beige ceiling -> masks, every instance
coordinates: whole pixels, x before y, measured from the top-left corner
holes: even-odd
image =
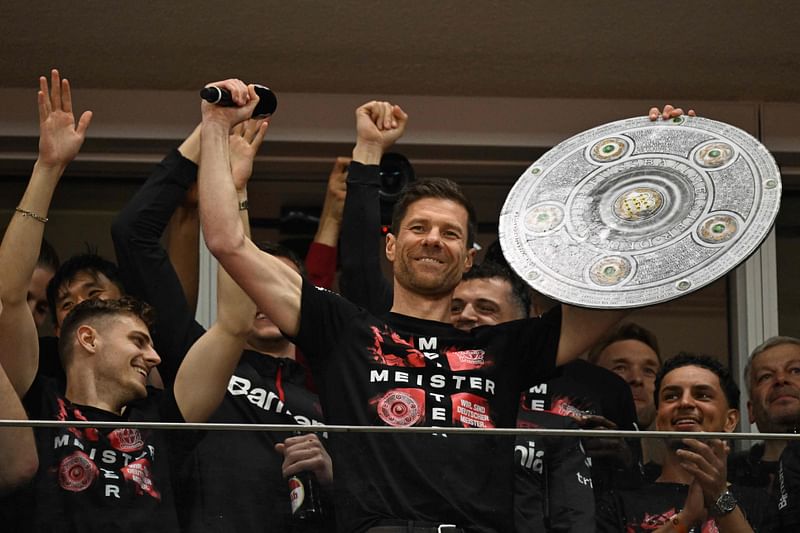
[[[30,87],[39,74],[56,65],[80,87],[123,89],[196,89],[208,81],[231,76],[268,84],[279,92],[540,97],[708,99],[762,101],[798,101],[800,92],[800,39],[797,35],[800,8],[796,2],[690,1],[671,2],[507,1],[355,1],[206,1],[124,2],[118,1],[38,2],[5,0],[1,10],[0,87]]]

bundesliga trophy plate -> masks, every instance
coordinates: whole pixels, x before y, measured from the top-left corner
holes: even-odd
[[[650,121],[647,117],[633,118],[602,125],[565,140],[542,156],[523,173],[508,195],[500,215],[499,236],[504,255],[514,270],[538,292],[564,303],[593,308],[634,308],[665,302],[698,289],[720,278],[751,255],[767,236],[779,209],[781,186],[779,170],[769,151],[748,133],[724,123],[697,117],[682,116],[667,120]]]

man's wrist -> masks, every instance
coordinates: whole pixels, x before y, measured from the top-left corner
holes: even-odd
[[[69,162],[65,163],[58,162],[56,163],[52,163],[44,161],[40,156],[36,161],[34,165],[34,170],[50,174],[60,175],[66,168]]]
[[[362,142],[358,142],[353,150],[352,160],[367,165],[375,165],[379,164],[383,153],[383,147],[378,144]]]
[[[201,132],[205,134],[213,133],[214,134],[223,134],[227,137],[232,126],[226,121],[217,117],[204,116],[202,121]]]
[[[734,495],[727,489],[725,489],[712,504],[708,507],[710,515],[716,518],[720,518],[729,514],[737,507],[738,503]]]

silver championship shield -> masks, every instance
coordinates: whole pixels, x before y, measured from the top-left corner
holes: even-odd
[[[500,215],[499,236],[503,252],[512,268],[537,291],[564,303],[593,308],[634,308],[664,302],[703,287],[726,274],[754,252],[767,235],[779,210],[781,183],[777,165],[768,150],[748,133],[727,124],[703,118],[683,116],[654,122],[645,117],[616,121],[581,133],[555,146],[527,169],[510,191]]]

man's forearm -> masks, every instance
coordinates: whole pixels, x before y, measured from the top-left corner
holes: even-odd
[[[50,204],[58,180],[63,172],[63,168],[48,167],[37,161],[24,194],[18,205],[18,209],[14,212],[3,239],[0,249],[0,276],[3,280],[2,296],[5,306],[26,301],[28,286],[37,262],[45,225],[42,219],[47,218]]]
[[[0,429],[0,448],[3,452],[0,461],[0,493],[20,485],[24,483],[34,475],[38,466],[38,460],[32,428],[28,427],[11,427]],[[26,414],[1,365],[0,366],[0,419],[27,420]]]
[[[223,263],[225,256],[244,244],[245,232],[236,207],[239,202],[239,197],[232,180],[228,146],[228,132],[224,126],[212,121],[204,122],[201,132],[201,162],[198,175],[198,181],[201,223],[206,243],[210,251]]]
[[[606,333],[623,318],[630,313],[630,310],[598,310],[581,308],[562,304],[562,320],[557,359],[557,365],[563,365],[575,359],[603,338]]]

